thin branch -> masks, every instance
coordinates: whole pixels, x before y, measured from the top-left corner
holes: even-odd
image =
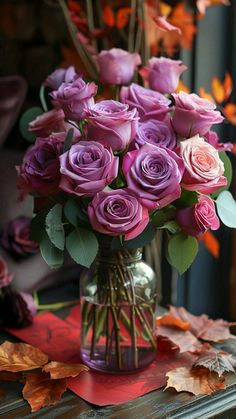
[[[134,36],[135,28],[136,14],[137,4],[137,0],[131,0],[131,6],[132,12],[130,18],[128,36],[128,51],[133,52],[134,50]]]

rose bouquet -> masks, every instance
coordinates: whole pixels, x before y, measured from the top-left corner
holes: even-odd
[[[33,194],[35,202],[35,217],[32,223],[32,238],[39,241],[42,255],[50,266],[57,267],[63,263],[63,253],[65,248],[76,262],[89,269],[81,281],[82,311],[82,354],[84,361],[98,369],[124,370],[143,367],[155,357],[154,320],[156,290],[153,273],[140,259],[140,249],[154,238],[156,229],[161,229],[167,233],[167,259],[181,273],[188,269],[197,254],[199,237],[209,229],[216,230],[220,225],[219,217],[229,227],[236,227],[236,214],[235,203],[230,192],[226,191],[230,182],[230,161],[225,152],[232,145],[219,143],[217,135],[210,128],[224,119],[212,103],[193,94],[176,91],[180,76],[186,69],[182,62],[164,58],[151,58],[142,72],[145,87],[131,81],[135,71],[141,63],[140,55],[113,48],[108,51],[102,51],[96,58],[100,78],[102,82],[86,81],[71,67],[67,69],[58,69],[47,78],[44,85],[48,94],[42,101],[44,109],[36,119],[30,121],[31,112],[23,116],[22,124],[36,141],[26,152],[22,163],[18,169],[18,184],[22,197],[29,193]],[[102,91],[105,84],[111,88]],[[45,109],[50,100],[50,110]]]

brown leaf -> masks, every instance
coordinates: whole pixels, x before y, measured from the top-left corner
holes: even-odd
[[[26,378],[26,382],[22,392],[25,400],[27,400],[30,405],[33,412],[37,411],[41,408],[45,406],[51,405],[56,403],[60,400],[62,395],[65,391],[67,386],[66,379],[51,380],[50,374],[41,372],[40,374],[32,373],[27,374]]]
[[[6,392],[5,389],[0,388],[0,400],[4,398],[6,396]]]
[[[156,325],[159,326],[168,326],[175,327],[182,330],[186,330],[185,331],[190,329],[189,323],[188,322],[184,322],[177,318],[167,313],[168,314],[165,314],[161,317],[156,319]]]
[[[216,372],[220,378],[222,376],[224,372],[235,372],[236,362],[232,355],[225,352],[210,351],[201,355],[195,363],[194,366],[202,366],[208,369],[208,370]]]
[[[53,361],[44,366],[43,371],[50,374],[51,379],[57,379],[71,377],[75,377],[79,375],[82,371],[88,371],[89,369],[88,367],[82,364],[67,364],[60,362]]]
[[[180,352],[188,352],[186,351],[194,352],[199,351],[202,345],[201,344],[195,336],[189,331],[185,331],[171,327],[165,326],[161,326],[157,329],[157,333],[158,337],[162,336],[168,338],[173,344],[178,346]]]
[[[170,371],[166,374],[168,378],[167,385],[165,389],[171,387],[175,388],[177,392],[184,391],[192,393],[195,395],[201,395],[210,394],[217,390],[225,388],[224,379],[219,377],[215,372],[211,372],[207,369],[202,367],[202,368],[193,369],[191,370],[185,367],[181,367]]]
[[[5,371],[16,372],[30,370],[35,369],[40,367],[48,362],[48,356],[38,349],[28,344],[24,343],[14,343],[6,341],[0,347],[0,371]]]
[[[22,374],[20,373],[16,373],[5,371],[0,371],[0,381],[20,381],[22,377]]]

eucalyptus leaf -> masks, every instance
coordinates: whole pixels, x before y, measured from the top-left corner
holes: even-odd
[[[62,205],[58,203],[57,204],[53,206],[49,212],[46,217],[46,231],[50,240],[58,249],[63,250],[64,250],[65,242],[65,235],[64,228],[62,222]]]
[[[216,204],[217,210],[219,217],[223,223],[227,226],[232,228],[236,228],[236,202],[233,197],[232,194],[228,191],[224,191],[219,194],[219,195],[216,200]]]
[[[95,258],[97,254],[98,248],[98,242],[95,234],[91,231],[81,228],[77,228],[70,233],[66,239],[66,247],[70,255],[75,262],[81,265],[86,267],[90,267]]]
[[[190,267],[196,256],[198,252],[198,242],[196,238],[191,236],[187,236],[185,233],[181,232],[172,236],[169,240],[168,245],[168,259],[172,266],[176,268],[181,275]]]
[[[28,130],[29,123],[36,119],[36,117],[42,114],[43,114],[43,109],[39,107],[32,107],[24,112],[21,117],[20,119],[19,126],[20,132],[24,139],[28,140],[30,142],[35,142],[36,136],[36,134],[32,133],[31,134]]]
[[[64,258],[63,255],[63,251],[60,250],[56,247],[54,245],[49,238],[46,232],[44,230],[40,243],[40,250],[43,258],[48,265],[52,268],[58,268],[63,265]]]
[[[125,240],[124,243],[124,247],[130,249],[134,249],[145,246],[151,242],[155,235],[155,231],[156,231],[154,227],[151,223],[149,223],[142,233],[133,239],[131,240]]]

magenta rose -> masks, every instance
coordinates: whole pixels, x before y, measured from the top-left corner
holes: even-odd
[[[27,149],[23,159],[22,165],[17,167],[18,176],[17,181],[17,185],[21,192],[21,198],[24,198],[28,193],[33,192],[44,196],[57,194],[59,192],[60,172],[60,167],[59,156],[63,151],[63,142],[55,136],[53,135],[46,138],[38,138],[35,144]]]
[[[57,90],[63,82],[64,83],[72,83],[78,76],[78,75],[75,70],[74,66],[71,66],[66,69],[62,68],[57,69],[52,73],[48,76],[44,82],[44,85],[53,89],[53,90]]]
[[[223,143],[219,142],[219,138],[216,132],[212,131],[208,131],[204,136],[204,137],[208,142],[210,144],[216,148],[219,152],[228,151],[232,151],[233,147],[233,144],[229,142],[225,143]]]
[[[88,121],[87,130],[88,128],[88,138],[96,138],[96,140],[104,143],[111,147],[113,151],[120,150],[128,146],[135,137],[137,130],[139,117],[136,109],[128,110],[128,106],[117,101],[111,100],[104,100],[92,106],[85,112],[85,116]]]
[[[162,146],[173,150],[176,146],[176,136],[169,122],[170,121],[161,121],[149,119],[149,120],[139,122],[138,129],[135,140],[135,144],[138,149],[143,145],[148,143],[159,146]]]
[[[184,170],[184,166],[181,158],[177,156],[174,152],[168,149],[160,147],[150,144],[146,144],[139,149],[127,153],[123,159],[123,172],[129,188],[139,197],[141,203],[151,209],[164,207],[180,197],[181,191],[180,184]]]
[[[182,185],[184,189],[196,191],[207,194],[212,193],[227,184],[227,179],[223,176],[224,172],[224,165],[220,158],[217,150],[198,135],[197,135],[189,139],[180,142],[180,154],[184,163],[185,169],[182,181]]]
[[[176,220],[177,222],[185,232],[193,236],[198,236],[204,233],[209,229],[216,230],[220,227],[220,223],[219,219],[216,214],[215,210],[215,206],[213,200],[207,196],[202,195],[198,197],[198,202],[194,205],[188,208],[181,209],[177,209],[176,214]]]
[[[216,110],[216,106],[212,103],[206,99],[201,99],[198,95],[194,94],[188,94],[182,91],[178,94],[173,94],[175,101],[175,109],[172,121],[173,129],[181,136],[187,138],[191,137],[197,134],[202,135],[206,134],[210,129],[213,124],[217,124],[221,123],[224,119],[220,113],[220,112]]]
[[[100,192],[94,197],[88,209],[88,213],[90,221],[94,230],[104,234],[115,236],[124,234],[125,240],[130,240],[141,234],[149,222],[149,216],[147,208],[143,207],[138,200],[129,189],[119,189],[106,192]]]
[[[35,241],[30,240],[30,232],[31,218],[23,216],[20,216],[12,220],[5,225],[4,226],[0,234],[0,245],[8,252],[17,259],[17,258],[29,256],[38,252],[39,250],[38,243],[34,242]]]
[[[154,57],[148,60],[148,66],[144,68],[147,72],[147,76],[150,88],[161,93],[171,93],[175,91],[178,85],[180,76],[187,68],[180,60],[173,60],[169,58],[161,57],[159,58]]]
[[[118,85],[130,83],[136,69],[141,63],[141,59],[139,53],[130,53],[124,50],[117,48],[113,48],[107,51],[101,51],[95,58],[98,65],[99,73],[101,82],[105,84],[114,84]]]
[[[7,286],[12,282],[13,276],[8,272],[8,268],[6,263],[2,257],[0,255],[0,289],[1,289]]]
[[[62,108],[67,119],[75,121],[78,121],[84,118],[85,110],[94,104],[94,97],[97,92],[97,86],[94,82],[86,83],[81,77],[77,77],[72,83],[62,83],[58,89],[54,91],[50,94],[52,96],[54,105]]]
[[[154,119],[163,120],[171,109],[170,110],[171,101],[161,94],[150,89],[147,89],[134,83],[127,87],[122,87],[120,93],[120,98],[121,102],[129,105],[131,109],[137,108],[141,121],[147,119]]]
[[[79,143],[72,146],[70,150],[60,156],[60,167],[61,175],[60,188],[66,192],[80,196],[92,196],[102,190],[114,180],[118,173],[119,158],[113,155],[112,150],[106,148],[100,143],[93,141],[80,141]]]

